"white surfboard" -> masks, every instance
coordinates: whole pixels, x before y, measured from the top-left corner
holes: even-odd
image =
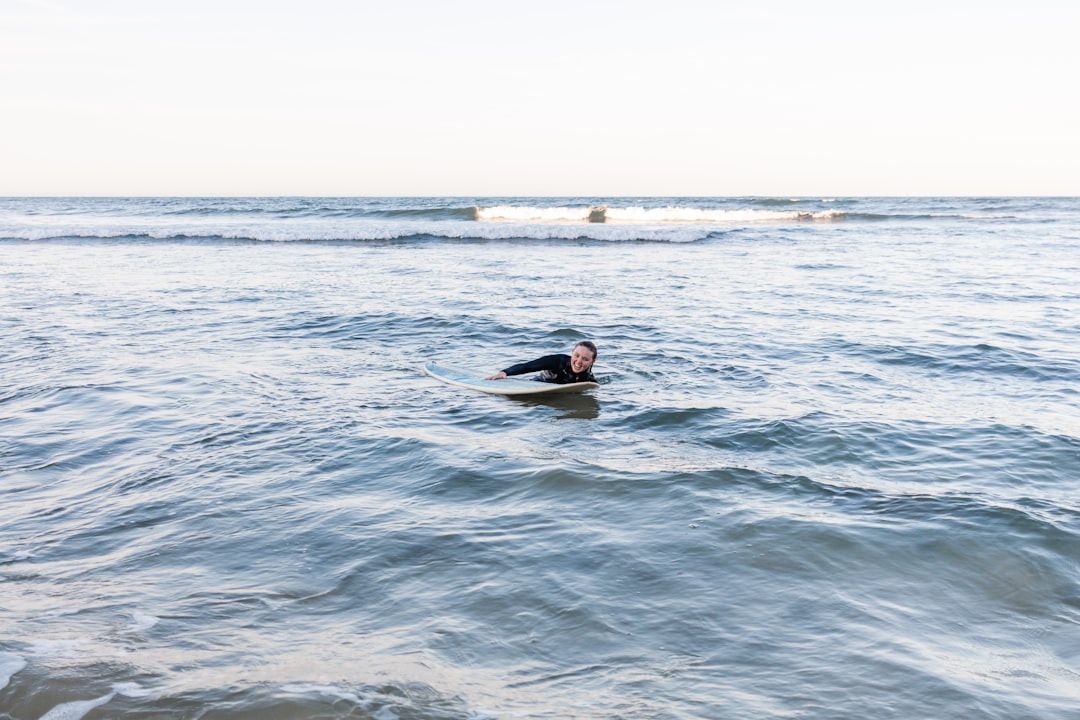
[[[599,388],[599,384],[592,382],[582,382],[562,384],[535,381],[527,379],[509,378],[501,380],[485,380],[483,375],[474,372],[435,363],[426,363],[423,372],[434,378],[448,384],[490,394],[513,395],[529,395],[559,393],[578,393]]]

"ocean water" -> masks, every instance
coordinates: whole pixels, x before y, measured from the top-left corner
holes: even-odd
[[[1078,718],[1080,708],[1080,200],[1037,198],[245,198],[121,199],[0,199],[0,718],[367,718],[378,720],[477,718],[897,718]],[[487,372],[571,346],[585,337],[599,344],[597,392],[533,401],[484,395],[441,385],[419,370],[430,359]]]

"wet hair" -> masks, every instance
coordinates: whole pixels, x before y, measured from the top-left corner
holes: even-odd
[[[592,363],[596,361],[598,354],[596,345],[590,341],[586,340],[580,342],[575,345],[575,347],[584,347],[592,352]]]

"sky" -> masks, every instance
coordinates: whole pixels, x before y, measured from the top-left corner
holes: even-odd
[[[1080,195],[1080,3],[1075,0],[858,2],[774,0],[545,1],[427,0],[0,0],[0,195],[652,196]]]

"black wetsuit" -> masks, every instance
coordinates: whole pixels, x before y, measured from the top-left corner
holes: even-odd
[[[571,356],[564,354],[553,354],[529,362],[516,364],[503,370],[507,376],[518,375],[535,372],[542,373],[537,379],[546,382],[561,384],[580,382],[597,382],[589,369],[581,373],[575,373],[571,366]]]

